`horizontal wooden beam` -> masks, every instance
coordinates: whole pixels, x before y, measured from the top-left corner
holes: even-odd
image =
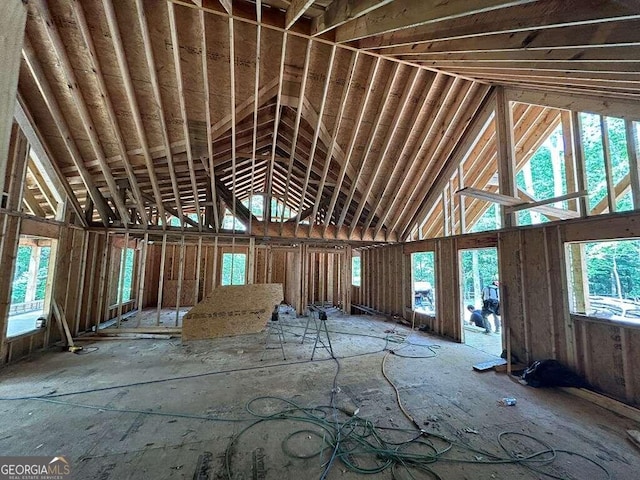
[[[394,0],[334,0],[326,9],[323,14],[313,19],[311,31],[312,35],[319,35],[346,23],[354,20],[392,2]]]
[[[347,42],[414,26],[458,18],[499,9],[528,3],[535,0],[476,0],[472,3],[467,0],[451,0],[446,2],[435,0],[424,0],[417,2],[413,0],[396,0],[389,4],[342,26],[336,29],[336,42]]]
[[[588,195],[588,192],[583,190],[584,191],[575,192],[560,196],[539,201],[531,202],[526,202],[519,205],[508,206],[504,209],[508,213],[512,213],[520,211],[525,210],[531,209],[535,207],[546,205],[572,199],[583,197]]]
[[[505,92],[508,100],[522,103],[546,106],[566,110],[570,110],[578,112],[586,112],[619,117],[631,120],[636,120],[640,119],[640,104],[636,101],[618,99],[604,98],[591,95],[585,95],[566,93],[554,93],[531,89],[521,89],[510,87],[506,87]]]
[[[288,7],[286,11],[285,25],[286,29],[291,28],[294,24],[311,6],[314,2],[314,0],[292,0]]]
[[[471,187],[466,187],[457,191],[455,195],[462,195],[472,197],[506,206],[519,206],[523,204],[522,200],[516,197],[478,189]],[[529,207],[530,209],[541,213],[547,215],[561,219],[578,218],[581,216],[578,212],[552,207],[545,205]]]

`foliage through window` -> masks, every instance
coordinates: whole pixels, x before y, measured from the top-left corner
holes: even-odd
[[[516,183],[519,190],[527,194],[536,201],[548,199],[561,196],[567,193],[564,150],[564,144],[561,124],[559,124],[530,158],[522,167],[516,176]],[[518,219],[518,225],[532,225],[549,221],[548,217],[533,210],[525,210],[517,213]],[[559,208],[567,209],[567,202],[558,202],[551,205]]]
[[[120,275],[119,280],[118,291],[122,290],[122,302],[128,302],[132,297],[133,282],[134,272],[134,262],[135,250],[127,247],[125,255],[124,272],[124,276]]]
[[[435,294],[435,252],[418,252],[412,254],[412,290],[415,310],[435,315],[436,311]]]
[[[361,256],[352,256],[352,286],[361,286]]]
[[[573,243],[567,245],[567,269],[569,276],[569,300],[571,312],[607,319],[640,323],[640,279],[637,274],[640,269],[640,240],[630,239],[626,240]]]
[[[223,253],[222,260],[222,274],[221,283],[223,286],[232,285],[242,285],[246,284],[246,265],[247,255],[242,253]]]
[[[34,330],[36,319],[44,314],[44,303],[48,293],[47,289],[50,270],[50,262],[52,243],[50,239],[21,236],[17,252],[11,292],[11,303],[9,309],[7,336],[16,336]]]
[[[498,253],[495,247],[488,248],[480,248],[465,250],[461,250],[459,254],[460,267],[461,297],[461,312],[466,320],[469,316],[469,312],[466,307],[471,305],[480,310],[483,308],[483,303],[482,292],[483,288],[491,284],[498,274]],[[495,322],[494,316],[489,316],[489,322]],[[496,325],[492,325],[495,331]]]

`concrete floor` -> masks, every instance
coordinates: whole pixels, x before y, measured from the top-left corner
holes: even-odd
[[[632,421],[559,391],[528,388],[501,374],[472,372],[472,364],[497,358],[469,346],[457,344],[368,316],[349,316],[333,313],[327,321],[337,362],[322,349],[311,362],[313,341],[299,342],[306,319],[284,318],[286,362],[277,350],[269,350],[263,362],[265,334],[247,335],[181,345],[180,340],[107,340],[85,344],[85,355],[48,352],[0,370],[0,397],[40,396],[54,392],[53,403],[33,400],[0,401],[0,455],[63,455],[69,459],[76,479],[228,479],[227,466],[233,480],[321,478],[333,451],[326,443],[329,434],[308,417],[324,415],[330,432],[336,420],[346,422],[349,418],[344,412],[359,407],[358,417],[370,420],[385,441],[399,443],[415,438],[418,431],[399,409],[394,390],[382,375],[383,358],[387,376],[397,385],[403,406],[428,435],[413,443],[401,446],[387,444],[389,452],[429,454],[447,445],[434,435],[448,437],[455,446],[428,467],[439,476],[398,465],[367,477],[391,479],[527,479],[550,478],[518,464],[477,464],[508,455],[498,445],[498,434],[507,431],[534,436],[550,448],[570,450],[599,462],[618,480],[639,478],[640,452],[625,440],[625,430],[639,428]],[[602,470],[579,457],[560,452],[550,465],[533,464],[559,478],[598,480],[608,478]],[[518,458],[546,448],[526,437],[507,435],[502,440],[509,454]],[[298,419],[275,417],[262,420],[245,409],[247,402],[262,396],[251,404],[255,414],[270,415],[291,407],[284,399],[305,407],[330,406],[333,389],[335,412],[331,407],[289,413]],[[365,476],[349,470],[339,457],[330,466],[326,479],[353,479]],[[363,439],[364,429],[350,424],[340,432],[343,445],[355,447],[354,440]],[[374,456],[354,454],[344,458],[360,468],[373,468],[382,461]],[[497,400],[508,396],[517,397],[517,406],[500,406]],[[303,459],[284,454],[285,449],[294,455],[311,457]],[[404,336],[411,344],[399,344]],[[386,354],[385,347],[397,354]]]

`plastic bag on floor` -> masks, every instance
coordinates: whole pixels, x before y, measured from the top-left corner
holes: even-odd
[[[556,360],[552,359],[537,361],[524,371],[521,378],[529,385],[533,387],[571,387],[584,388],[589,386],[585,379],[560,363]]]

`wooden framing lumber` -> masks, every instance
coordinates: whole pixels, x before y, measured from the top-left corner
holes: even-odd
[[[577,218],[581,216],[576,212],[548,206],[548,203],[554,203],[563,200],[565,196],[538,202],[523,203],[521,199],[515,197],[483,190],[479,190],[471,187],[466,187],[456,192],[459,195],[463,195],[472,197],[506,206],[518,208],[518,210],[513,210],[509,213],[527,208],[545,214],[547,214],[560,219]],[[571,194],[571,198],[575,198],[584,194],[578,191],[579,195]]]
[[[627,152],[629,160],[631,190],[632,192],[633,205],[635,209],[640,209],[640,165],[638,161],[638,140],[635,127],[634,129],[633,121],[625,120],[625,129],[627,145]]]
[[[390,3],[394,0],[366,0],[362,1],[354,0],[333,0],[327,7],[323,14],[313,19],[311,33],[313,36],[320,35],[339,26],[363,16],[377,9]]]
[[[27,7],[25,3],[18,0],[9,0],[3,4],[3,12],[0,22],[0,27],[3,33],[3,45],[0,51],[0,62],[3,72],[0,76],[0,207],[2,203],[1,198],[5,189],[5,177],[7,166],[13,113],[15,107],[20,67],[20,52],[23,42],[27,12]]]
[[[129,214],[122,200],[118,194],[118,190],[113,176],[107,164],[103,149],[97,136],[96,129],[80,90],[73,68],[55,24],[52,19],[46,2],[43,0],[37,0],[37,7],[47,27],[46,31],[53,46],[57,57],[60,62],[62,70],[68,83],[75,105],[94,153],[99,163],[110,194],[119,214],[120,219],[125,223],[130,223]]]
[[[176,27],[175,5],[171,2],[167,2],[171,39],[173,47],[173,54],[179,102],[185,141],[190,182],[194,200],[194,207],[197,214],[198,229],[202,231],[202,213],[200,208],[199,193],[194,169],[193,152],[191,146],[184,88],[177,25]],[[231,50],[230,58],[234,59],[233,50]],[[232,76],[232,85],[234,80]]]
[[[321,103],[317,118],[312,144],[310,152],[303,186],[299,206],[297,211],[302,211],[309,184],[309,180],[317,149],[319,137],[322,129],[322,121],[327,101],[328,92],[336,54],[336,47],[334,46],[331,50],[326,78],[324,83]],[[295,224],[294,235],[297,236],[300,223],[299,221]],[[327,153],[326,162],[330,162],[331,158],[328,151]]]
[[[314,0],[292,0],[289,5],[286,11],[285,26],[286,29],[290,29],[293,25],[311,6],[314,2]]]
[[[207,138],[207,147],[209,171],[209,183],[210,199],[213,203],[214,208],[211,209],[213,223],[207,223],[205,220],[205,225],[212,225],[217,232],[220,225],[218,210],[215,206],[218,202],[216,189],[214,161],[212,126],[211,103],[211,98],[209,82],[208,49],[208,38],[205,14],[203,10],[199,10],[199,17],[202,35],[202,48],[203,52],[202,59],[203,83],[204,89]],[[231,15],[231,0],[228,0],[229,5],[227,10]],[[175,188],[177,191],[177,183]]]
[[[142,0],[136,0],[136,6],[141,35],[143,40],[144,50],[147,67],[154,97],[157,108],[165,155],[166,157],[173,195],[175,203],[175,209],[179,215],[171,214],[182,220],[185,217],[183,213],[182,204],[180,200],[180,193],[175,171],[174,161],[167,129],[165,114],[155,62],[147,20],[144,8],[144,4]],[[203,55],[203,61],[206,61],[206,55]]]
[[[142,150],[148,175],[150,179],[158,215],[162,221],[163,227],[166,222],[166,217],[162,201],[162,196],[159,189],[154,167],[154,163],[150,152],[138,102],[136,96],[123,44],[118,25],[112,0],[103,0],[103,5],[111,38],[115,51],[119,68],[134,121],[137,134]]]
[[[91,67],[94,72],[99,91],[105,105],[110,127],[115,137],[129,183],[137,208],[137,213],[141,216],[143,224],[148,224],[148,219],[146,210],[143,202],[141,193],[132,167],[128,157],[126,146],[118,122],[116,113],[113,104],[109,95],[96,50],[86,19],[83,8],[79,2],[73,2],[72,7],[80,29],[85,44],[88,50],[91,63]],[[106,163],[106,159],[97,154],[98,160]],[[104,154],[101,149],[97,152],[104,157]]]
[[[391,143],[395,135],[396,128],[389,128],[385,139],[379,154],[375,160],[371,175],[366,188],[362,194],[361,199],[355,212],[350,229],[350,236],[352,235],[365,206],[367,204],[373,188],[378,178],[383,164],[387,157]],[[409,104],[409,99],[415,95],[417,86],[420,85],[418,81],[420,76],[418,70],[411,69],[407,83],[408,88],[405,86],[403,95],[400,99],[390,125],[398,125]],[[367,229],[370,223],[366,223],[364,228]],[[369,210],[373,213],[373,207]],[[399,68],[396,73],[400,70]]]
[[[333,192],[330,203],[325,216],[323,238],[329,226],[344,179],[346,171],[352,157],[358,132],[361,127],[364,118],[364,114],[371,97],[373,84],[378,76],[381,62],[379,58],[375,60],[370,69],[365,95],[361,102],[353,129],[349,145],[345,153],[345,159],[337,178],[337,185]],[[346,204],[344,208],[348,207]]]
[[[284,213],[289,196],[289,187],[292,181],[292,172],[294,164],[302,114],[311,56],[312,41],[308,39],[305,54],[305,58],[299,95],[294,129],[287,173],[287,179],[284,196],[282,212],[280,218],[280,223],[284,222]],[[293,4],[288,7],[292,8]]]
[[[376,136],[379,131],[383,115],[388,106],[391,96],[389,95],[395,84],[398,78],[399,70],[399,65],[392,65],[393,74],[386,80],[382,97],[372,121],[372,133],[370,133],[361,161],[350,189],[343,209],[336,225],[338,229],[343,225],[349,207],[354,198],[356,191],[356,186],[362,176]],[[357,214],[353,219],[354,226],[359,219]],[[364,197],[360,199],[363,206],[366,199]],[[353,233],[353,228],[350,232]]]
[[[515,155],[513,133],[513,116],[509,101],[502,86],[496,89],[496,109],[495,113],[496,125],[496,140],[498,147],[498,165],[499,189],[501,194],[507,196],[515,197],[516,190],[515,173]],[[503,209],[502,212],[502,225],[506,227],[516,226],[517,222],[515,215],[508,213]]]
[[[582,190],[584,191],[575,192],[539,201],[523,203],[519,205],[508,206],[504,209],[509,213],[512,213],[523,210],[532,209],[539,206],[547,205],[567,200],[574,199],[586,196],[589,192]]]
[[[437,21],[454,19],[530,2],[531,0],[514,1],[506,0],[484,0],[474,2],[473,8],[469,8],[469,3],[463,0],[446,2],[424,1],[417,4],[412,0],[396,0],[336,29],[336,40],[342,43],[393,31]]]
[[[348,76],[346,83],[346,88],[343,89],[340,105],[336,120],[336,124],[332,134],[331,139],[327,147],[327,153],[325,163],[320,177],[320,181],[311,215],[311,219],[307,235],[308,237],[311,233],[316,216],[321,203],[326,181],[337,140],[337,136],[341,130],[344,114],[347,104],[346,100],[349,96],[352,86],[352,82],[356,69],[358,63],[359,53],[355,52],[351,57]],[[298,221],[304,219],[301,215]],[[325,209],[330,203],[326,202]]]
[[[156,326],[160,326],[160,319],[161,313],[163,292],[165,273],[166,252],[167,244],[167,234],[165,233],[162,237],[161,252],[160,269],[157,297],[156,320]]]
[[[265,192],[263,204],[263,219],[265,235],[271,218],[271,205],[273,182],[273,174],[276,152],[277,143],[281,112],[282,92],[286,54],[288,33],[284,31],[282,37],[281,54],[279,72],[279,80],[277,89],[275,117],[271,150],[271,156],[267,171],[267,181],[265,187]]]
[[[86,188],[88,193],[100,215],[103,224],[107,226],[114,215],[101,193],[95,185],[91,176],[85,165],[58,103],[30,42],[26,38],[23,45],[22,55],[25,61],[45,103],[59,131],[72,160]]]

